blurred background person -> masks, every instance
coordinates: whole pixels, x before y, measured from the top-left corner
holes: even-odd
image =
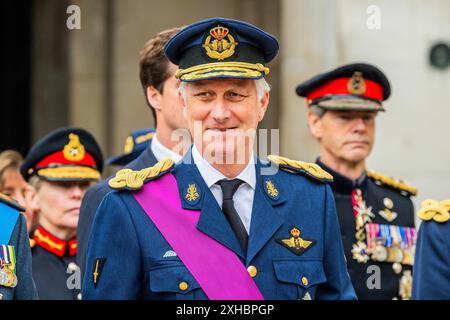
[[[20,166],[23,160],[22,154],[14,150],[6,150],[0,153],[0,192],[18,201],[19,204],[25,209],[24,213],[26,220],[27,233],[30,233],[34,231],[37,221],[36,209],[32,207],[33,189],[24,179],[20,173]]]
[[[367,160],[371,153],[375,140],[376,118],[379,112],[385,111],[383,102],[388,99],[391,93],[391,87],[385,74],[374,65],[362,63],[354,63],[341,66],[331,71],[322,73],[300,84],[296,91],[298,95],[306,98],[308,107],[308,122],[311,134],[320,144],[320,155],[316,163],[332,175],[334,179],[331,185],[334,194],[348,269],[358,299],[409,299],[411,295],[411,271],[414,260],[415,228],[414,209],[412,198],[418,191],[405,183],[367,169]],[[372,270],[378,270],[380,281],[374,281]]]
[[[21,167],[21,173],[35,189],[36,194],[34,199],[36,207],[39,211],[39,225],[34,234],[35,245],[32,249],[33,263],[33,273],[40,299],[74,299],[78,296],[80,275],[79,270],[75,263],[75,258],[77,249],[76,234],[81,202],[86,190],[93,182],[100,180],[103,167],[103,158],[100,148],[92,135],[84,129],[74,128],[60,128],[50,133],[38,141],[31,149]],[[68,278],[72,275],[76,275],[70,282]]]
[[[150,145],[153,137],[155,133],[155,129],[151,128],[147,128],[143,129],[139,129],[134,131],[126,138],[124,146],[123,153],[109,158],[105,161],[107,165],[115,166],[119,166],[123,167],[137,158]]]
[[[170,158],[176,162],[180,160],[182,155],[191,143],[190,137],[187,130],[180,132],[175,140],[172,136],[175,130],[187,128],[178,100],[178,89],[180,82],[174,75],[177,67],[168,60],[163,51],[164,46],[181,28],[177,27],[159,32],[156,36],[146,42],[140,53],[139,70],[140,80],[147,104],[152,112],[155,128],[155,133],[150,133],[152,137],[147,146],[133,161],[127,163],[124,167],[134,170],[139,170],[151,166],[164,159]],[[96,211],[105,195],[112,190],[108,186],[108,178],[88,191],[82,203],[78,228],[78,244],[77,263],[80,267],[83,277],[89,237]],[[124,148],[129,151],[132,139],[128,138],[129,145]]]

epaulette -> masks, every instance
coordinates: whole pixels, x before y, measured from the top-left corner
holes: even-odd
[[[292,173],[297,174],[299,173],[304,174],[309,177],[313,178],[322,182],[333,182],[333,176],[323,169],[318,165],[314,163],[310,163],[294,160],[279,156],[275,155],[269,155],[268,158],[270,161],[278,165],[283,170]]]
[[[439,202],[435,200],[428,199],[421,202],[421,207],[418,213],[419,218],[423,220],[428,221],[432,219],[437,222],[442,223],[448,221],[450,218],[450,199]]]
[[[393,178],[376,172],[371,170],[369,170],[366,174],[378,184],[388,186],[401,191],[407,194],[408,195],[416,196],[418,189],[409,185],[405,182],[401,180],[397,180]]]
[[[117,172],[115,177],[109,180],[109,186],[114,189],[118,189],[137,190],[141,189],[144,184],[152,180],[154,180],[166,173],[174,166],[174,161],[171,159],[165,159],[155,164],[154,166],[135,171],[130,169],[122,169]]]
[[[5,204],[19,211],[24,212],[25,210],[16,200],[0,192],[0,202]]]

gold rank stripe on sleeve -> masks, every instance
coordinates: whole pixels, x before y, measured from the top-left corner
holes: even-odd
[[[153,166],[137,171],[129,169],[123,169],[117,172],[115,177],[109,180],[109,186],[114,189],[120,189],[137,190],[141,189],[144,183],[148,182],[170,171],[170,170],[174,165],[174,161],[171,159],[166,159],[159,162]]]
[[[426,221],[433,220],[440,223],[447,222],[450,218],[450,199],[439,202],[431,199],[427,199],[422,202],[418,214],[419,218]]]
[[[268,158],[271,162],[279,165],[282,170],[293,173],[300,172],[305,172],[309,176],[315,178],[320,181],[325,182],[333,182],[333,176],[323,169],[318,165],[314,163],[310,163],[294,160],[289,159],[285,157],[274,155],[269,155]]]
[[[386,185],[398,190],[403,191],[413,196],[416,196],[418,191],[417,188],[411,186],[405,182],[401,180],[397,180],[393,178],[374,171],[372,170],[368,170],[367,175],[372,179],[376,181],[381,184]]]

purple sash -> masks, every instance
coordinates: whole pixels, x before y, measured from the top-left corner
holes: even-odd
[[[134,197],[174,250],[178,256],[197,281],[210,300],[263,300],[264,298],[237,255],[229,249],[200,231],[196,227],[201,211],[187,210],[182,208],[177,185],[175,177],[170,172],[157,179],[145,185],[143,189],[132,193]]]

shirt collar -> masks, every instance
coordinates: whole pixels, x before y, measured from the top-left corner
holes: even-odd
[[[172,159],[175,163],[180,161],[182,158],[182,156],[161,144],[157,138],[157,134],[155,134],[152,139],[151,142],[151,150],[155,156],[158,161],[169,158]]]
[[[194,144],[193,143],[192,150],[192,155],[194,163],[197,167],[208,188],[210,188],[217,182],[223,179],[229,179],[222,173],[216,169],[208,162],[204,159]],[[255,189],[256,181],[256,176],[255,161],[249,161],[249,162],[243,171],[240,172],[236,179],[240,179],[249,185],[253,189]],[[254,159],[253,152],[250,159]]]

